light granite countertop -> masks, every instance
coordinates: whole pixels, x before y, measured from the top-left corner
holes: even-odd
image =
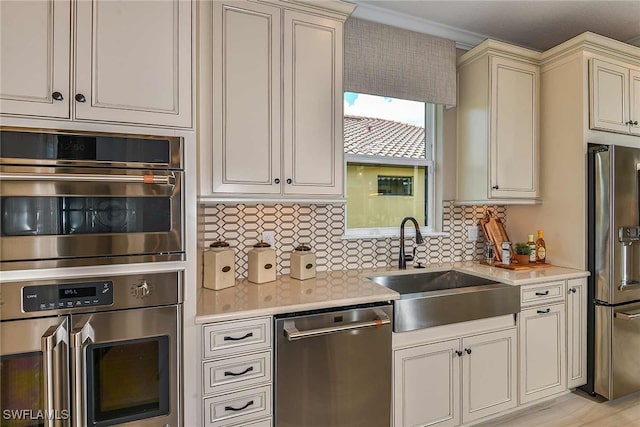
[[[535,268],[530,270],[513,271],[493,266],[482,265],[476,262],[431,265],[424,269],[415,269],[399,270],[395,268],[388,268],[318,272],[317,277],[303,281],[297,280],[287,276],[278,276],[277,281],[260,284],[254,284],[245,279],[238,280],[235,286],[219,291],[200,288],[198,292],[198,305],[196,323],[203,323],[232,320],[294,312],[377,302],[390,301],[401,298],[398,293],[373,282],[367,278],[381,275],[416,274],[429,271],[454,270],[517,286],[588,276],[590,272],[562,267]]]

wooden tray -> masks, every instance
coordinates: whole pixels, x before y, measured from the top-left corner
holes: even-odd
[[[543,264],[535,264],[533,263],[525,265],[521,265],[516,263],[512,264],[503,264],[500,262],[496,262],[492,264],[490,266],[516,271],[523,271],[536,269],[549,268],[553,266],[547,263]],[[479,264],[489,265],[486,261],[482,260]]]
[[[495,216],[491,210],[487,210],[486,218],[479,221],[484,234],[486,241],[493,241],[494,245],[495,258],[497,262],[502,262],[502,243],[505,241],[510,241],[505,230],[501,220]],[[515,257],[515,252],[512,246],[511,251],[512,260]]]

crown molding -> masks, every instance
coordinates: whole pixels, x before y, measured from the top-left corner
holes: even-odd
[[[402,13],[386,9],[356,0],[349,0],[358,6],[352,14],[353,17],[401,28],[455,41],[457,49],[469,50],[489,37],[484,35],[460,29]]]

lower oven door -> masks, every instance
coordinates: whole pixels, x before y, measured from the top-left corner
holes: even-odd
[[[73,414],[76,426],[108,426],[112,425],[159,426],[177,427],[181,424],[180,389],[180,369],[179,350],[181,341],[179,329],[181,314],[180,305],[154,308],[136,309],[72,316],[71,344],[73,348],[72,362],[73,392]]]
[[[0,321],[0,407],[2,411],[0,425],[10,427],[54,427],[70,425],[68,373],[68,316],[23,320]]]

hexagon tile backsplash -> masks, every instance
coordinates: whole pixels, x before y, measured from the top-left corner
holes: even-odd
[[[219,204],[200,207],[201,247],[208,247],[210,243],[220,239],[227,241],[236,251],[236,277],[246,277],[248,269],[248,251],[260,239],[262,231],[275,231],[278,274],[289,274],[290,252],[300,243],[309,244],[317,256],[317,271],[355,269],[393,266],[398,262],[399,238],[343,239],[345,208],[344,204],[278,204],[270,205]],[[425,237],[425,243],[418,246],[417,261],[426,264],[475,260],[483,257],[484,243],[482,232],[479,232],[480,240],[476,242],[466,242],[466,227],[478,224],[490,208],[506,225],[506,210],[504,206],[456,206],[451,200],[443,203],[443,230],[447,235]],[[406,244],[409,249],[413,244],[413,238],[407,238]]]

